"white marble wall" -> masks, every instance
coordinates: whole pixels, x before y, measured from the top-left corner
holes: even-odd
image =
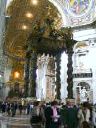
[[[84,48],[83,49],[85,49],[85,51],[87,50],[90,52],[85,52],[83,51],[86,55],[84,56],[79,56],[79,53],[75,54],[74,53],[75,60],[74,58],[75,62],[73,66],[74,68],[74,70],[75,74],[77,69],[77,73],[83,73],[81,72],[86,73],[88,72],[89,69],[91,73],[92,71],[93,75],[92,78],[75,78],[74,81],[74,88],[73,86],[74,93],[75,95],[75,91],[77,90],[75,90],[77,85],[79,84],[77,83],[84,82],[85,82],[89,84],[90,86],[90,90],[93,94],[91,97],[94,104],[96,103],[96,94],[95,96],[96,92],[96,63],[95,59],[96,53],[96,47],[95,40],[92,39],[92,40],[87,41],[88,44],[89,45]],[[82,47],[81,46],[81,51],[82,51]]]
[[[76,98],[76,85],[77,87],[78,83],[83,82],[85,82],[89,84],[90,85],[90,89],[92,93],[93,91],[93,96],[90,97],[94,98],[92,100],[95,105],[96,101],[96,63],[95,59],[96,53],[96,46],[95,41],[96,40],[92,39],[86,42],[89,43],[87,44],[89,45],[84,48],[86,50],[84,51],[88,50],[89,52],[85,52],[86,55],[84,56],[78,56],[78,55],[76,52],[73,56],[73,70],[74,68],[73,72],[76,73],[76,72],[79,73],[83,72],[84,73],[91,72],[91,70],[93,74],[92,78],[77,78],[73,79],[73,90],[74,98]],[[64,52],[61,57],[61,99],[64,100],[67,96],[67,56]],[[82,48],[81,49],[82,51]]]

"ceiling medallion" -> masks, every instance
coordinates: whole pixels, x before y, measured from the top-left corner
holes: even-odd
[[[70,1],[66,0],[67,5],[66,3],[68,13],[73,17],[81,17],[87,14],[91,9],[94,4],[94,0],[74,0]]]

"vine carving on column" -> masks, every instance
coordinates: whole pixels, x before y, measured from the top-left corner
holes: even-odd
[[[26,53],[25,64],[25,76],[24,81],[25,79],[24,88],[24,96],[27,97],[28,97],[28,93],[29,81],[29,76],[30,62],[30,52],[28,52]]]
[[[60,53],[56,55],[56,99],[60,99],[61,97],[60,88],[61,90],[61,84],[60,73],[61,65],[60,67],[61,57],[61,53]]]
[[[37,62],[37,53],[36,52],[32,52],[31,56],[30,69],[30,96],[32,97],[36,97],[36,77],[38,76],[36,76]]]

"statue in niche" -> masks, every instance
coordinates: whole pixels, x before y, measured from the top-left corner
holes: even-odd
[[[81,87],[81,92],[80,97],[81,101],[87,101],[88,97],[87,91],[85,87],[83,87],[82,89]]]

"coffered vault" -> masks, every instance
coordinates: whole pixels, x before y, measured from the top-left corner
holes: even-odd
[[[63,25],[66,26],[78,26],[92,23],[95,20],[96,16],[96,4],[95,0],[88,0],[90,1],[82,0],[84,1],[80,0],[82,1],[75,0],[71,1],[65,0],[48,0],[53,3],[59,11],[62,16],[63,21]],[[8,7],[11,1],[12,1],[14,0],[8,0],[7,3],[7,7]]]
[[[6,37],[7,43],[5,43],[6,47],[6,49],[7,55],[9,50],[11,54],[11,57],[16,56],[20,58],[22,58],[23,55],[24,57],[24,47],[23,48],[20,45],[25,46],[24,45],[25,41],[28,36],[29,32],[30,34],[31,28],[30,30],[28,29],[32,27],[27,28],[26,24],[30,26],[32,25],[33,19],[33,15],[28,12],[31,7],[28,3],[33,0],[26,0],[26,6],[23,4],[22,8],[19,4],[20,3],[22,2],[20,1],[17,2],[18,4],[19,5],[17,11],[18,12],[17,15],[15,11],[14,12],[14,14],[10,15],[10,11],[7,11],[11,9],[16,10],[16,5],[14,6],[11,4],[14,3],[13,0],[7,0],[7,4],[6,8],[7,12],[6,15],[9,15],[10,19],[9,22],[10,20],[8,27],[7,28],[7,32]],[[79,26],[83,25],[88,24],[95,20],[96,15],[95,14],[96,8],[95,4],[95,0],[85,1],[86,0],[78,2],[77,0],[72,2],[67,0],[49,0],[55,7],[54,7],[56,12],[57,11],[62,20],[61,26],[70,26],[74,27],[75,26]],[[24,11],[26,11],[26,16],[24,16]],[[18,26],[16,26],[17,22],[19,23]],[[60,19],[59,17],[59,20],[61,23]],[[21,44],[19,45],[17,45],[18,44],[16,43]],[[13,54],[13,50],[14,52],[14,56]],[[13,26],[11,25],[14,24]],[[22,28],[21,26],[22,23]],[[10,30],[8,29],[11,28]],[[17,49],[17,52],[15,52],[16,51]],[[14,48],[15,46],[15,50]],[[48,0],[47,1],[48,3]],[[12,10],[11,11],[12,13]],[[20,18],[21,17],[23,18]],[[16,20],[13,20],[14,19]]]
[[[46,0],[42,0],[42,2],[39,1],[37,5],[32,4],[31,0],[22,0],[24,1],[19,0],[17,1],[12,1],[8,7],[7,8],[7,15],[10,17],[7,25],[6,34],[5,43],[4,45],[5,49],[5,53],[10,56],[13,57],[20,59],[24,59],[25,54],[25,50],[26,42],[28,41],[26,41],[30,33],[34,31],[34,28],[36,28],[38,24],[42,26],[44,26],[44,22],[43,21],[48,18],[50,18],[52,21],[54,18],[54,24],[53,24],[57,29],[61,27],[62,23],[62,19],[60,14],[54,5],[50,3],[50,2]],[[45,34],[46,37],[49,30],[47,30]],[[36,34],[36,31],[35,32]]]
[[[63,23],[65,27],[67,24],[66,18],[63,10],[64,5],[62,4],[63,2],[63,0],[47,0],[49,1],[57,8],[62,17],[63,22],[62,25],[63,27]],[[10,4],[13,0],[7,0],[6,9],[7,9]]]

